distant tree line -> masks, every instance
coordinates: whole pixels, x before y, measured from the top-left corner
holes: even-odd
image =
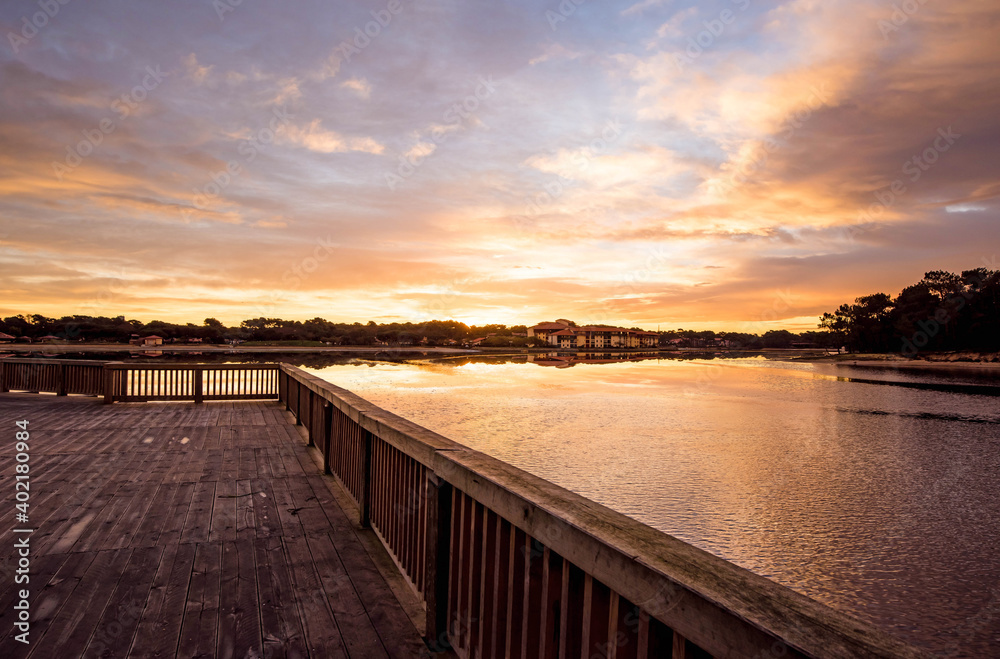
[[[957,275],[946,271],[927,272],[921,281],[904,289],[895,299],[884,293],[877,293],[857,298],[853,304],[844,304],[832,313],[824,313],[818,325],[853,352],[899,352],[911,356],[921,351],[961,351],[994,352],[1000,350],[1000,271],[978,268]]]
[[[244,320],[237,326],[227,326],[215,318],[208,318],[200,325],[192,323],[172,323],[156,320],[146,323],[122,316],[112,317],[75,315],[51,318],[35,314],[8,317],[0,320],[0,332],[34,340],[52,337],[65,341],[89,341],[125,343],[134,336],[156,335],[170,341],[188,341],[195,339],[205,343],[223,343],[235,341],[276,343],[325,343],[333,345],[417,345],[442,346],[460,344],[478,338],[484,338],[480,345],[488,347],[527,347],[548,345],[543,341],[534,337],[526,337],[527,327],[523,325],[508,326],[503,324],[469,325],[453,320],[436,320],[420,323],[332,322],[320,317],[302,321],[262,317]],[[720,349],[747,349],[813,347],[823,348],[836,347],[839,339],[831,333],[811,331],[798,334],[783,330],[771,330],[762,335],[736,332],[723,332],[677,329],[660,332],[660,345]]]
[[[254,342],[321,342],[336,345],[373,345],[377,344],[408,345],[419,343],[437,346],[491,335],[485,345],[526,345],[536,342],[526,338],[527,327],[522,325],[508,326],[501,324],[470,326],[453,320],[418,323],[338,323],[319,318],[303,321],[261,317],[242,321],[239,326],[227,326],[215,318],[208,318],[200,325],[192,323],[173,323],[156,320],[146,323],[121,316],[114,317],[73,315],[54,318],[34,314],[7,317],[0,320],[0,331],[16,338],[25,337],[35,340],[51,337],[68,341],[100,341],[126,343],[134,336],[159,336],[166,340],[189,341],[193,339],[208,343],[223,343],[236,340]]]
[[[817,348],[831,349],[839,347],[835,337],[826,332],[810,331],[796,333],[785,330],[768,330],[762,336],[754,333],[702,330],[692,330],[679,329],[660,331],[660,344],[669,346],[673,342],[680,340],[678,344],[683,347],[755,350],[766,349]]]

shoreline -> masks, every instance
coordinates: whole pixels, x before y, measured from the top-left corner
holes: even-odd
[[[969,370],[993,372],[1000,373],[1000,364],[987,362],[952,362],[917,360],[898,361],[878,360],[855,360],[849,361],[845,360],[838,362],[828,362],[842,365],[909,370]],[[816,363],[824,363],[820,361]]]
[[[949,361],[942,359],[931,359],[923,358],[911,359],[895,355],[862,355],[852,358],[848,355],[838,355],[831,357],[807,358],[800,358],[788,360],[796,362],[808,362],[816,364],[827,364],[837,366],[841,365],[887,369],[936,371],[941,370],[961,370],[1000,373],[1000,362],[978,360]]]

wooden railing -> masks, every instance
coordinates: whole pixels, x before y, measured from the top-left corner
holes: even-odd
[[[104,392],[105,402],[135,402],[191,400],[197,403],[212,400],[249,400],[274,399],[278,397],[278,366],[274,364],[200,364],[186,363],[164,364],[134,364],[113,362],[106,364]]]
[[[25,391],[41,393],[99,395],[103,395],[103,372],[104,362],[95,361],[47,359],[7,359],[0,359],[0,392],[13,391]]]
[[[0,364],[0,391],[24,391],[36,393],[77,394],[103,396],[105,403],[120,402],[171,401],[254,400],[278,398],[278,364],[201,364],[187,363],[165,364],[108,362],[75,360],[35,359],[1,359]]]
[[[280,365],[279,396],[323,455],[325,470],[335,476],[357,504],[360,524],[373,528],[426,609],[426,639],[431,646],[451,646],[460,657],[623,659],[714,657],[769,659],[781,657],[921,657],[921,652],[871,626],[553,484],[459,444],[379,408],[349,392],[289,365]]]

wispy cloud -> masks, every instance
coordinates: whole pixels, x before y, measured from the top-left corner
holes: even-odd
[[[291,125],[286,128],[284,139],[293,144],[304,147],[310,150],[325,153],[337,153],[351,151],[357,151],[375,154],[381,154],[385,147],[370,137],[345,137],[334,131],[322,128],[320,119],[316,119],[304,126]]]
[[[888,6],[847,0],[794,0],[770,5],[728,0],[715,4],[641,1],[625,7],[586,2],[552,29],[540,12],[511,3],[407,4],[364,40],[372,9],[349,3],[298,3],[229,12],[224,20],[150,3],[124,13],[114,2],[68,3],[52,26],[15,52],[0,55],[0,313],[65,313],[77,300],[112,289],[105,312],[182,320],[201,313],[238,321],[255,300],[284,300],[272,313],[292,317],[413,317],[434,308],[450,315],[514,323],[585,314],[594,300],[610,300],[607,322],[737,327],[770,305],[775,289],[793,286],[797,301],[773,321],[803,328],[812,316],[873,289],[893,293],[928,269],[976,267],[984,246],[1000,241],[1000,78],[1000,49],[992,33],[1000,8],[978,0],[929,4],[895,24]],[[337,246],[294,290],[283,287],[283,274],[335,235]],[[119,104],[141,86],[148,66],[171,74],[135,107]],[[414,163],[428,163],[390,195],[384,176]],[[83,150],[89,154],[60,179],[52,167]],[[4,4],[0,24],[13,28],[24,12]],[[962,136],[945,151],[934,146],[941,130]],[[367,44],[348,59],[338,45],[356,41]],[[280,128],[269,126],[276,110],[290,117]],[[134,273],[127,288],[112,283],[121,272]],[[485,79],[493,91],[476,96]]]

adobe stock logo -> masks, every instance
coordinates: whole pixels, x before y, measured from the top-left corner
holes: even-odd
[[[15,56],[19,53],[20,48],[26,45],[59,13],[61,6],[67,5],[70,0],[38,0],[37,5],[41,11],[35,12],[30,19],[26,16],[22,16],[22,27],[18,34],[9,30],[7,37]]]
[[[940,159],[941,155],[949,150],[962,135],[954,132],[950,125],[946,128],[938,128],[936,137],[930,145],[904,162],[901,171],[911,183],[915,183]],[[902,177],[893,180],[884,190],[878,190],[873,193],[877,201],[869,205],[868,209],[859,211],[859,220],[865,222],[873,222],[875,218],[891,207],[907,192],[907,188]]]
[[[53,174],[61,181],[65,176],[74,170],[103,143],[105,137],[114,133],[120,123],[133,114],[139,106],[170,74],[166,73],[158,66],[147,66],[142,81],[110,103],[109,107],[118,117],[105,116],[98,123],[96,128],[82,130],[83,139],[75,144],[65,146],[66,155],[64,162],[52,161]]]
[[[192,206],[199,210],[208,210],[212,204],[234,180],[244,172],[247,164],[253,162],[263,149],[273,143],[280,132],[289,123],[291,115],[284,107],[272,109],[272,116],[267,126],[261,128],[239,143],[237,151],[242,158],[242,162],[235,159],[229,160],[224,168],[218,171],[209,173],[210,181],[199,187],[193,187]],[[191,210],[185,209],[182,214],[189,216]]]

